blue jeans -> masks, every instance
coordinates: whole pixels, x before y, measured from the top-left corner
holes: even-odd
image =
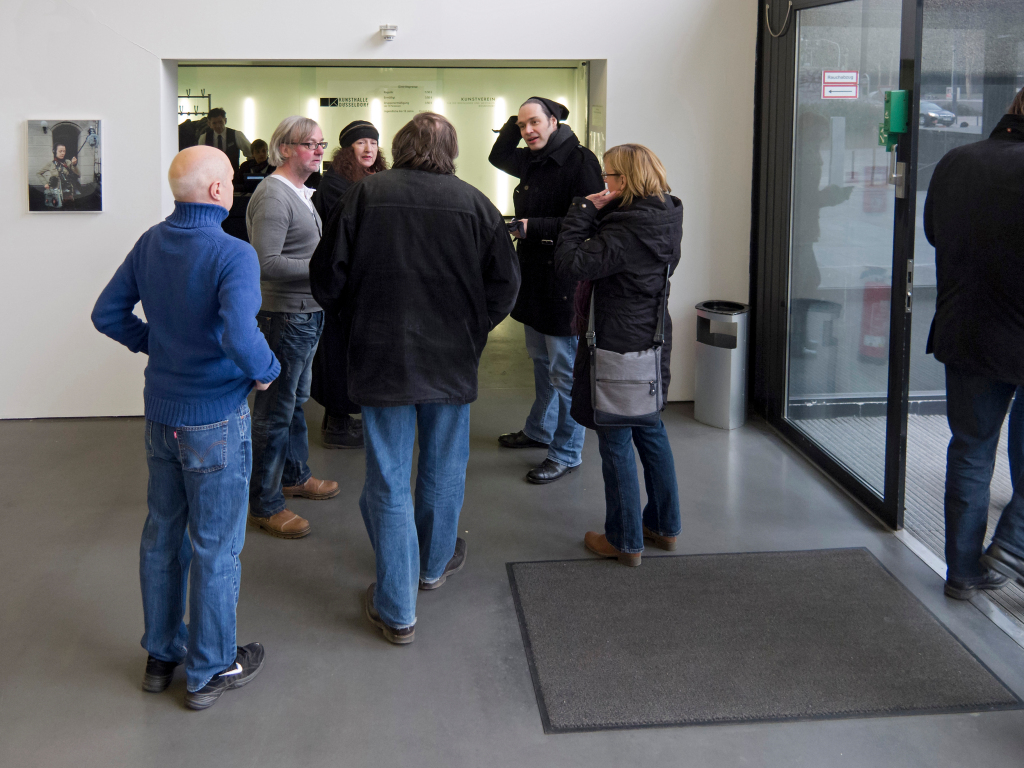
[[[574,467],[580,465],[585,434],[585,428],[575,422],[570,413],[573,370],[578,340],[576,336],[561,337],[544,335],[527,325],[524,329],[527,351],[534,364],[535,390],[535,400],[523,430],[527,437],[549,445],[548,459],[565,466]]]
[[[253,468],[250,491],[250,513],[256,517],[270,517],[286,508],[282,487],[300,485],[309,479],[307,426],[302,406],[309,397],[312,375],[312,362],[323,327],[323,312],[302,313],[260,312],[257,316],[258,325],[281,365],[281,373],[268,389],[256,393],[253,412]]]
[[[421,404],[393,407],[362,407],[366,452],[366,478],[359,506],[376,556],[376,582],[374,605],[384,622],[395,629],[414,626],[418,581],[433,582],[439,579],[455,551],[458,521],[464,498],[466,471],[469,455],[469,405]],[[412,459],[418,426],[419,454],[414,502],[410,494]]]
[[[985,578],[985,568],[980,562],[987,526],[991,482],[1001,428],[1017,388],[1014,384],[990,379],[946,365],[947,416],[952,436],[947,452],[947,460],[944,505],[945,513],[947,578],[965,584],[979,583]],[[1024,557],[1024,496],[1024,483],[1019,483],[1016,474],[1022,472],[1023,438],[1020,419],[1024,414],[1024,406],[1015,404],[1016,417],[1011,415],[1008,451],[1014,488],[1010,501],[1003,510],[993,538],[994,542],[1018,557]]]
[[[638,553],[643,551],[643,526],[662,536],[677,536],[681,530],[678,488],[672,451],[663,422],[656,427],[641,427],[601,428],[597,430],[605,489],[606,509],[605,535],[612,545],[621,552]],[[633,448],[635,444],[643,466],[648,503],[641,513],[637,468]]]
[[[170,662],[185,661],[188,691],[200,690],[214,675],[232,665],[236,655],[236,613],[241,571],[239,557],[244,540],[251,457],[251,426],[248,405],[244,402],[222,422],[199,426],[170,426],[147,420],[145,435],[148,470],[148,515],[144,526],[140,550],[140,571],[145,629],[141,645],[155,658]],[[189,577],[191,581],[188,628],[183,621]]]

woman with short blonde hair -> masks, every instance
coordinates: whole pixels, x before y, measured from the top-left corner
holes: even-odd
[[[672,332],[666,308],[669,274],[679,263],[683,212],[681,201],[671,195],[664,167],[652,150],[634,143],[609,148],[604,157],[606,190],[575,201],[563,221],[555,256],[556,275],[581,281],[576,293],[577,331],[587,330],[593,306],[596,348],[624,355],[647,350],[656,344],[660,317],[664,317],[661,357],[662,403],[667,399]],[[597,426],[591,392],[591,352],[588,345],[580,345],[574,369],[571,415],[578,423],[597,432],[605,486],[606,516],[604,533],[586,532],[583,543],[592,553],[632,566],[640,565],[645,538],[661,549],[674,550],[681,525],[674,461],[664,424],[658,419],[658,426]],[[634,444],[643,465],[648,502],[641,510]]]

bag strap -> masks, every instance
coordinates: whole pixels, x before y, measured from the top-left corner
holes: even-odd
[[[666,266],[665,286],[663,290],[659,317],[653,341],[653,346],[662,346],[665,340],[664,331],[665,320],[667,312],[667,301],[671,264]],[[595,316],[595,303],[596,281],[592,284],[590,300],[590,311],[586,338],[588,347],[592,350],[596,347]]]

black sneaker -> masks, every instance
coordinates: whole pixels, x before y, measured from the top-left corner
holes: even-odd
[[[385,639],[394,644],[408,644],[413,642],[415,627],[398,628],[392,627],[384,622],[377,611],[373,603],[375,588],[375,583],[371,583],[364,595],[364,608],[365,614],[371,624],[383,631]]]
[[[265,660],[265,651],[260,643],[251,643],[245,646],[238,647],[235,663],[227,669],[217,674],[200,690],[186,693],[185,702],[187,707],[193,710],[201,710],[209,707],[227,690],[243,687],[251,681],[262,668]]]
[[[333,449],[360,448],[364,447],[364,440],[361,420],[355,419],[350,416],[338,417],[330,417],[325,414],[322,424],[322,442],[324,447]]]
[[[173,676],[174,670],[181,663],[163,661],[149,655],[147,659],[146,667],[142,685],[143,691],[154,693],[163,692],[169,686]]]
[[[440,578],[435,582],[430,583],[420,580],[419,585],[419,590],[433,590],[442,586],[445,582],[448,576],[461,570],[465,563],[466,553],[466,544],[465,540],[457,537],[454,554],[446,566]]]
[[[1006,576],[990,568],[982,582],[973,584],[968,584],[948,579],[944,586],[944,594],[949,597],[960,600],[970,600],[978,590],[998,590],[1005,586],[1009,580]]]

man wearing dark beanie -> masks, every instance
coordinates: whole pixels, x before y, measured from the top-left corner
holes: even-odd
[[[530,97],[502,127],[488,159],[493,166],[521,180],[514,192],[517,248],[523,282],[511,316],[525,325],[527,349],[534,364],[536,398],[522,431],[500,435],[498,444],[507,448],[548,448],[547,458],[527,474],[527,480],[538,485],[555,481],[580,464],[585,431],[570,415],[571,390],[578,337],[573,332],[575,282],[556,279],[553,264],[555,246],[562,221],[574,197],[591,195],[604,189],[600,165],[595,155],[581,144],[569,126],[562,123],[570,113],[563,104],[541,97]],[[527,147],[517,148],[521,138]]]

